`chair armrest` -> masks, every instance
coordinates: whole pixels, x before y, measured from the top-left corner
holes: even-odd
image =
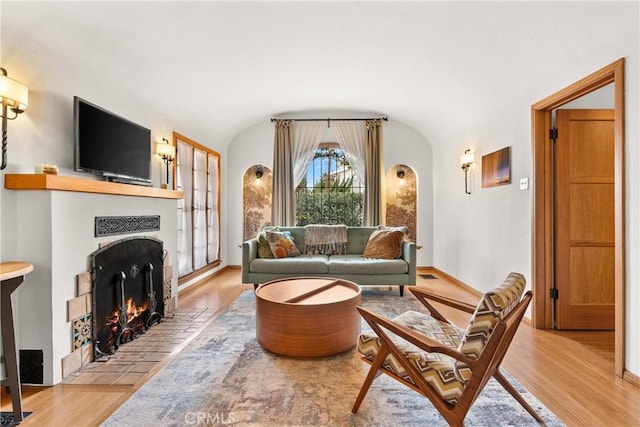
[[[416,273],[417,275],[416,266],[417,263],[416,258],[416,242],[405,241],[403,244],[403,249],[401,259],[405,260],[409,265],[409,276],[408,285],[416,285]]]
[[[258,248],[257,240],[255,238],[249,240],[242,243],[242,283],[252,283],[249,279],[249,268],[250,264],[253,259],[257,258]]]
[[[431,304],[430,301],[434,301],[461,311],[471,314],[475,312],[476,306],[465,302],[442,296],[416,287],[409,289],[413,294],[430,312],[436,319],[450,323],[439,311],[436,307]]]
[[[446,346],[441,343],[408,328],[398,324],[386,318],[361,307],[357,307],[357,309],[365,320],[390,349],[394,349],[395,346],[383,328],[397,336],[411,343],[426,352],[435,353],[439,353],[447,355],[466,364],[471,368],[477,364],[477,359],[473,359],[453,348]]]

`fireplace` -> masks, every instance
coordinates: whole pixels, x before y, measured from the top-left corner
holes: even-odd
[[[134,339],[145,332],[155,324],[161,322],[164,315],[163,280],[163,259],[165,255],[162,241],[149,237],[132,237],[110,243],[89,255],[92,278],[93,296],[93,331],[94,353],[96,360],[104,359],[116,352],[120,346]]]

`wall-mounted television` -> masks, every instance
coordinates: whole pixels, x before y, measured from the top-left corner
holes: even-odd
[[[75,95],[74,100],[74,171],[89,171],[102,176],[109,181],[123,182],[146,185],[151,185],[151,136],[150,130],[144,127],[93,104]]]

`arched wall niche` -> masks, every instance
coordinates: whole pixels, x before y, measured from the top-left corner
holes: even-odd
[[[417,175],[413,168],[405,164],[396,164],[387,171],[386,178],[386,218],[385,222],[387,226],[406,226],[408,230],[407,233],[410,240],[416,243],[417,235]]]
[[[247,240],[256,236],[257,234],[264,226],[271,225],[272,176],[271,169],[261,164],[255,164],[246,169],[243,175],[243,188],[242,192],[243,204],[243,240]]]

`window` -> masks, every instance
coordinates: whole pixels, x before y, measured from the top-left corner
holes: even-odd
[[[300,226],[311,224],[344,224],[350,226],[361,226],[363,219],[363,209],[364,185],[357,176],[347,160],[341,148],[336,144],[322,144],[317,150],[304,178],[296,189],[296,224]]]
[[[220,264],[219,255],[220,216],[219,211],[219,182],[220,154],[174,132],[174,142],[177,147],[176,172],[176,189],[183,192],[183,199],[178,201],[178,260],[177,260],[179,283],[188,280],[194,275]]]

